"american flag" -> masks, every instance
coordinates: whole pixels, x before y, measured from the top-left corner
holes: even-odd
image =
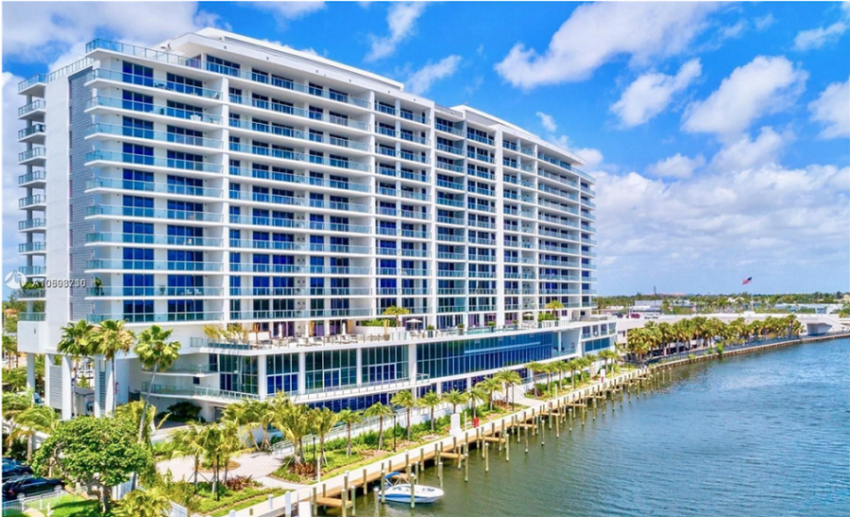
[[[747,278],[743,280],[742,285],[746,285],[752,282],[752,277],[747,277]]]

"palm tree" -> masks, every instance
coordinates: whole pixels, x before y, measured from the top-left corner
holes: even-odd
[[[150,490],[134,490],[124,497],[115,510],[115,514],[120,517],[160,517],[167,516],[171,509],[171,503],[168,497],[162,493],[158,487]]]
[[[513,387],[517,385],[522,384],[522,379],[517,371],[513,370],[503,370],[497,374],[497,378],[508,387],[511,391],[507,391],[510,405],[512,410],[514,406],[513,396],[510,396],[513,391]]]
[[[315,433],[318,435],[320,447],[320,463],[325,463],[326,461],[324,450],[325,439],[328,433],[331,431],[338,421],[338,415],[328,407],[318,408],[311,411],[311,419]],[[321,470],[317,470],[317,479],[321,479]]]
[[[430,391],[419,399],[419,405],[430,408],[430,414],[431,432],[433,433],[435,429],[434,414],[435,407],[441,403],[441,398],[434,391]]]
[[[144,368],[149,369],[152,373],[147,395],[144,401],[146,409],[152,392],[157,371],[168,369],[178,357],[181,344],[176,341],[168,341],[173,331],[172,329],[165,330],[156,324],[141,333],[135,346],[134,350]],[[139,431],[139,439],[141,443],[146,417],[146,411],[143,411]]]
[[[273,425],[284,434],[293,445],[295,463],[299,464],[305,461],[303,441],[304,436],[310,433],[312,426],[307,407],[302,405],[296,405],[284,397],[276,401],[273,401],[271,405],[273,413]]]
[[[483,383],[478,383],[469,390],[468,395],[468,400],[472,403],[473,417],[474,419],[476,416],[478,403],[488,402],[490,399],[489,392],[480,385]]]
[[[15,366],[17,369],[18,363],[17,343],[16,338],[10,335],[4,334],[2,337],[2,349],[3,353],[7,356],[7,369],[12,371],[12,357],[16,358],[15,359]]]
[[[204,426],[196,422],[188,422],[186,426],[179,429],[172,434],[173,455],[193,458],[193,482],[196,493],[198,488],[198,476],[200,465],[201,457],[204,453],[204,446],[203,442]]]
[[[381,450],[383,443],[383,423],[384,417],[392,416],[394,412],[391,407],[385,405],[378,401],[367,409],[364,413],[366,417],[379,417],[379,428],[378,449]]]
[[[526,365],[527,369],[532,372],[532,385],[536,385],[536,374],[545,372],[546,368],[544,364],[537,362],[531,362]]]
[[[73,361],[72,386],[76,386],[78,381],[77,376],[80,359],[90,357],[92,350],[92,339],[95,328],[85,320],[80,320],[74,324],[69,324],[61,328],[62,332],[62,336],[60,341],[57,346],[57,351],[63,354],[70,355]],[[72,413],[76,415],[76,396],[72,394]]]
[[[581,362],[577,358],[571,360],[567,362],[567,366],[571,373],[571,379],[574,390],[576,387],[576,372],[581,369]]]
[[[407,440],[411,442],[411,409],[416,406],[417,403],[412,391],[408,390],[404,390],[396,393],[390,400],[391,405],[405,407],[406,409]]]
[[[147,407],[143,401],[132,401],[117,408],[115,414],[116,418],[125,418],[135,426],[141,426],[143,413],[146,421],[153,422],[153,426],[146,424],[143,428],[142,438],[141,442],[152,448],[152,437],[153,433],[160,429],[168,418],[167,412],[158,423],[154,422],[156,414],[156,407],[148,405]]]
[[[545,305],[545,309],[552,311],[553,318],[557,319],[557,311],[564,309],[565,307],[561,301],[557,300],[552,300]]]
[[[442,397],[444,402],[452,404],[452,412],[453,414],[457,412],[456,409],[458,405],[465,404],[468,399],[468,395],[455,389],[445,393],[444,392]]]
[[[260,450],[260,444],[257,440],[253,430],[259,428],[263,428],[264,440],[265,441],[266,430],[263,426],[263,417],[269,413],[267,403],[258,400],[244,399],[240,401],[229,405],[224,409],[223,419],[235,422],[239,426],[243,427],[246,433],[250,438],[253,443],[256,450]]]
[[[201,434],[199,438],[200,444],[203,449],[203,454],[205,459],[210,465],[213,474],[212,483],[212,491],[218,501],[218,485],[221,460],[221,454],[224,448],[224,431],[221,424],[217,423],[211,423],[201,427]]]
[[[126,353],[130,351],[136,338],[135,334],[130,330],[124,328],[125,321],[121,320],[104,320],[94,334],[94,351],[102,356],[111,363],[111,377],[109,381],[114,388],[116,375],[115,372],[115,361],[116,355],[120,352]],[[111,413],[115,411],[116,405],[117,393],[113,393]]]
[[[487,398],[489,402],[489,408],[491,412],[493,409],[494,397],[494,393],[498,391],[503,387],[500,381],[494,377],[489,377],[475,385],[488,393]]]
[[[351,456],[352,441],[351,436],[352,425],[359,423],[363,420],[363,416],[362,412],[349,409],[343,409],[338,415],[338,420],[346,425],[347,429],[347,442],[346,455]]]
[[[54,409],[47,406],[31,406],[31,407],[19,413],[15,416],[14,423],[12,430],[7,437],[6,446],[11,447],[13,443],[21,439],[26,439],[27,443],[27,462],[31,462],[35,438],[37,432],[49,434],[53,432],[60,419],[58,415]]]
[[[393,305],[388,307],[384,310],[382,314],[388,316],[394,316],[396,320],[396,328],[401,328],[401,316],[410,314],[410,309],[403,307],[398,307]]]

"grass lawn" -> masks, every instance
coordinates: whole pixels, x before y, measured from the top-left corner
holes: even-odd
[[[250,507],[267,500],[269,495],[276,497],[284,494],[288,490],[284,490],[280,490],[266,491],[265,493],[259,494],[231,505],[222,508],[211,513],[211,517],[220,517],[228,515],[231,510],[239,511],[239,510]],[[208,514],[204,512],[204,516]]]
[[[258,486],[236,490],[231,490],[221,487],[218,502],[216,500],[209,483],[202,483],[191,505],[192,511],[204,515],[220,516],[228,514],[231,509],[239,509],[251,506],[267,499],[268,495],[279,496],[287,490],[277,489],[270,489]]]

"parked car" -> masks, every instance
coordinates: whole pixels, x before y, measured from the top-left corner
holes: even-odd
[[[29,466],[17,463],[18,462],[8,462],[4,459],[2,467],[2,478],[5,480],[15,477],[25,475],[32,475],[33,471]]]
[[[64,481],[57,479],[52,479],[36,477],[23,479],[6,484],[2,487],[3,493],[3,497],[12,499],[16,498],[29,496],[52,491],[59,492],[64,488]]]

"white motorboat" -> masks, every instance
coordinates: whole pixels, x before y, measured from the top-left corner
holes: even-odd
[[[411,485],[408,483],[401,483],[393,484],[391,480],[399,476],[398,472],[389,473],[385,478],[385,498],[387,502],[404,503],[410,504],[411,499]],[[444,494],[443,490],[433,487],[417,484],[414,489],[413,496],[415,504],[430,504],[435,502],[441,498]]]

